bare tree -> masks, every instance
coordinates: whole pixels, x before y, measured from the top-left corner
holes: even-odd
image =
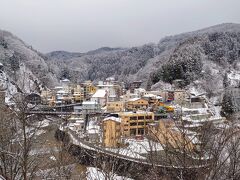
[[[39,116],[29,114],[30,109],[28,103],[24,101],[24,96],[20,96],[14,99],[15,107],[10,108],[4,105],[1,106],[0,114],[4,118],[1,118],[1,145],[0,153],[1,159],[0,167],[2,175],[9,179],[22,179],[26,180],[28,179],[32,179],[36,170],[38,161],[36,160],[37,156],[36,155],[32,156],[30,153],[32,149],[32,146],[35,140],[36,133],[37,133],[40,127],[39,125],[34,125],[34,122],[41,120]]]

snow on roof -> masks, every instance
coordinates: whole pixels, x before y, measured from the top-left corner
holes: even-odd
[[[54,87],[54,89],[63,89],[63,87],[61,86],[58,86]]]
[[[156,99],[163,99],[163,97],[159,96],[157,96]]]
[[[106,93],[106,90],[100,89],[98,89],[94,95],[91,97],[96,98],[100,98],[105,97]]]
[[[122,119],[121,118],[117,118],[112,116],[110,117],[108,117],[103,120],[104,121],[111,120],[117,122],[119,122],[120,123]]]
[[[79,124],[85,123],[84,122],[83,118],[82,120],[76,120],[76,122],[74,123]]]
[[[146,92],[146,90],[142,88],[138,88],[136,89],[135,90],[135,91],[144,92]]]
[[[98,103],[94,101],[84,101],[83,100],[82,105],[93,105],[94,103],[94,105]]]
[[[99,133],[99,129],[95,128],[91,128],[93,129],[89,129],[87,130],[88,134],[98,134]]]
[[[198,111],[200,113],[206,113],[208,109],[206,108],[190,108],[182,107],[182,110],[183,112],[188,111],[193,111],[191,112],[195,111],[193,112]]]
[[[136,101],[140,99],[141,98],[131,98],[133,99],[129,99],[129,101]]]
[[[108,81],[111,81],[109,80],[113,81],[116,79],[113,77],[109,77],[105,79]]]
[[[116,85],[111,84],[99,84],[96,86],[101,87],[112,87]]]
[[[156,95],[152,94],[148,94],[144,95],[144,97],[158,97]]]
[[[70,80],[68,79],[64,79],[60,81],[64,82],[70,82]]]
[[[131,114],[129,115],[134,114],[138,114],[151,115],[153,114],[153,112],[141,111],[132,112],[130,111],[125,111],[127,112],[122,112],[120,113],[124,115],[128,115]]]
[[[62,94],[69,93],[63,90],[59,90],[58,92],[57,90],[57,94]]]

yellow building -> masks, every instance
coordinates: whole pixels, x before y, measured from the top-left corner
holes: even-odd
[[[83,87],[82,89],[80,85],[78,85],[72,90],[74,91],[73,94],[73,99],[75,103],[78,103],[83,101],[84,99],[84,92]]]
[[[85,81],[82,85],[82,86],[84,90],[84,96],[85,100],[89,99],[91,96],[92,95],[97,91],[97,88],[93,85],[91,81]]]
[[[120,101],[117,101],[113,102],[108,102],[107,105],[107,112],[120,112],[124,111],[124,103]]]
[[[48,99],[48,103],[50,107],[54,107],[56,104],[56,97],[54,96],[50,96],[52,97]]]
[[[83,93],[79,92],[74,92],[73,97],[74,102],[77,103],[82,102],[84,100],[84,96]]]
[[[112,148],[116,148],[120,146],[121,136],[121,120],[120,118],[112,117],[108,117],[103,120],[103,143],[104,147]]]
[[[122,131],[122,135],[127,136],[144,135],[146,134],[146,128],[148,124],[154,122],[154,114],[151,112],[147,112],[141,111],[143,112],[135,112],[137,113],[129,112],[123,112],[119,114],[120,118],[122,119],[121,124]]]
[[[49,102],[52,98],[53,94],[50,90],[43,90],[41,93],[41,97],[43,105],[44,104],[49,104]]]
[[[183,149],[183,148],[188,151],[191,151],[196,148],[195,147],[192,141],[193,140],[190,140],[186,134],[182,132],[181,131],[180,129],[176,128],[175,124],[173,120],[165,119],[166,120],[161,120],[157,123],[149,124],[148,127],[148,135],[149,135],[154,139],[159,142],[166,147],[170,148],[179,149]]]
[[[126,104],[126,109],[130,111],[142,110],[146,110],[146,109],[148,106],[148,101],[144,99],[138,98],[132,98],[134,99],[130,99]]]

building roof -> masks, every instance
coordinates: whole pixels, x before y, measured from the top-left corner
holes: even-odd
[[[94,95],[93,94],[92,98],[102,98],[106,96],[106,90],[100,89],[98,89]]]
[[[119,122],[120,123],[122,119],[121,118],[117,118],[112,116],[110,117],[108,117],[103,120],[104,121],[111,120],[117,122]]]
[[[84,101],[83,100],[82,105],[94,105],[98,103],[94,101],[93,101]]]
[[[156,99],[163,99],[163,97],[159,96],[157,96]]]
[[[70,80],[68,79],[65,79],[61,80],[61,82],[70,82]]]
[[[143,111],[135,111],[137,112],[125,111],[127,112],[122,112],[119,114],[124,115],[136,115],[134,114],[143,115],[153,115],[153,112]]]
[[[138,88],[133,91],[145,92],[147,91],[143,88]]]
[[[56,94],[66,94],[69,93],[64,90],[60,90],[56,92],[58,93]]]
[[[55,86],[54,88],[55,90],[59,89],[63,89],[63,87],[61,86]]]
[[[117,85],[109,84],[98,84],[97,87],[113,87]]]
[[[152,94],[148,94],[144,95],[144,97],[158,97],[156,95]]]
[[[136,101],[141,99],[139,98],[131,98],[133,99],[129,99],[129,101]]]

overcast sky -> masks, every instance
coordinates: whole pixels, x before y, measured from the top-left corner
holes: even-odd
[[[39,51],[46,52],[57,50],[62,50],[84,52],[105,46],[116,47],[128,47],[141,45],[151,42],[158,42],[162,37],[195,30],[214,25],[227,22],[240,23],[240,0],[0,0],[0,29],[8,30],[16,35]]]

